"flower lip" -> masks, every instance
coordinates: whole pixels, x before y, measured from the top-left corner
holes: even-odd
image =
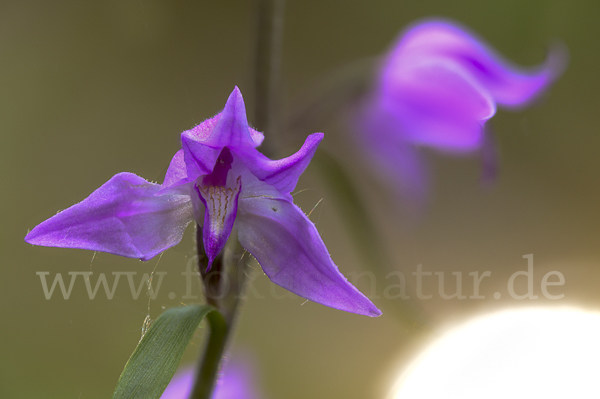
[[[205,207],[205,211],[203,227],[203,236],[204,246],[208,259],[207,271],[209,271],[214,260],[224,247],[232,231],[238,208],[238,201],[242,186],[241,176],[238,176],[234,187],[218,186],[209,186],[205,185],[195,187]]]

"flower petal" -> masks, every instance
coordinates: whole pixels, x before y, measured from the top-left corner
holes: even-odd
[[[222,371],[211,398],[214,399],[257,399],[261,397],[256,382],[255,364],[244,358],[236,358],[235,356],[231,359],[225,359],[223,362]],[[188,399],[193,389],[196,373],[194,367],[186,367],[175,375],[159,399]]]
[[[190,130],[183,132],[181,137],[187,171],[188,179],[193,180],[199,176],[211,173],[219,155],[224,147],[228,147],[233,150],[238,149],[253,149],[262,143],[264,135],[249,127],[247,120],[245,106],[241,93],[236,86],[228,99],[223,111],[212,118],[207,120]]]
[[[214,167],[222,148],[214,148],[206,145],[202,142],[197,141],[191,138],[185,132],[181,134],[182,149],[186,166],[186,173],[188,181],[192,181],[196,179],[200,176],[210,174]]]
[[[205,250],[208,260],[207,271],[211,268],[212,262],[224,247],[231,233],[237,213],[239,195],[241,190],[241,178],[238,178],[234,187],[214,186],[204,186],[198,187],[198,192],[205,206],[205,212],[203,228],[203,241]]]
[[[244,101],[241,92],[236,86],[230,95],[223,110],[218,115],[190,130],[183,133],[186,136],[214,148],[221,148],[227,146],[232,148],[249,146],[253,148],[260,144],[264,138],[263,134],[253,129],[250,129],[248,125]]]
[[[25,237],[25,241],[31,244],[44,246],[85,249],[106,252],[127,257],[148,260],[170,247],[176,245],[181,239],[185,228],[192,218],[192,208],[189,196],[181,195],[155,195],[160,189],[161,185],[150,183],[136,175],[129,173],[121,173],[116,175],[81,202],[61,212],[38,225]]]
[[[274,187],[279,191],[283,193],[290,193],[296,186],[299,178],[310,162],[319,144],[323,138],[323,133],[314,133],[309,136],[299,151],[289,157],[279,160],[271,160],[256,150],[252,149],[243,151],[237,151],[237,154],[241,157],[248,168],[257,178]]]
[[[261,145],[264,140],[264,135],[262,132],[258,132],[258,131],[251,127],[249,127],[249,132],[251,136],[255,147],[257,147]]]
[[[244,101],[241,93],[237,86],[230,95],[224,108],[219,117],[219,121],[209,136],[203,143],[215,147],[223,147],[227,146],[232,148],[249,146],[253,148],[256,147],[255,141],[249,129]],[[257,132],[253,130],[254,133],[259,133]]]
[[[376,103],[371,109],[373,113],[369,118],[389,120],[385,123],[396,125],[395,131],[400,131],[406,140],[415,144],[424,145],[447,151],[471,151],[480,147],[483,136],[483,123],[495,114],[495,103],[485,88],[453,63],[442,60],[433,60],[402,69],[387,86],[383,87]]]
[[[240,242],[258,261],[269,278],[276,284],[300,296],[323,305],[349,312],[371,316],[378,316],[382,313],[375,307],[371,301],[347,281],[333,262],[315,226],[296,205],[286,200],[263,198],[240,199],[240,210],[236,224]]]
[[[183,150],[179,150],[173,157],[171,161],[168,169],[165,176],[162,186],[167,187],[174,185],[183,180],[184,182],[187,177],[186,169],[186,165],[184,159],[184,154]]]
[[[173,377],[164,391],[160,398],[161,399],[184,399],[189,398],[192,391],[195,380],[196,372],[193,367],[190,367],[178,372]]]
[[[449,60],[459,64],[461,68],[471,75],[484,87],[489,91],[492,96],[499,104],[509,107],[517,107],[525,105],[539,95],[563,71],[566,61],[566,55],[563,50],[556,47],[543,65],[528,70],[522,69],[506,61],[474,34],[460,25],[446,21],[434,20],[416,25],[405,33],[392,54],[388,62],[391,68],[396,64],[418,63],[422,60],[435,58]]]
[[[398,197],[406,200],[407,204],[418,207],[425,202],[429,193],[429,177],[427,169],[423,160],[419,153],[419,149],[403,140],[404,132],[395,117],[387,118],[375,109],[366,117],[359,117],[355,119],[354,128],[360,130],[354,135],[358,146],[362,149],[359,156],[366,158],[365,164],[373,170],[373,177],[379,180],[380,184],[395,190]],[[369,136],[361,133],[363,132],[370,132]]]

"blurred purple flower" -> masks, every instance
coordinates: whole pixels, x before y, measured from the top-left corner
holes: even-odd
[[[34,228],[24,239],[34,245],[87,249],[147,260],[181,241],[185,227],[194,219],[202,227],[204,247],[209,260],[208,268],[223,248],[233,229],[237,229],[239,241],[257,260],[272,281],[302,297],[330,307],[364,315],[377,316],[381,313],[368,299],[346,280],[332,260],[315,226],[293,202],[290,192],[294,189],[300,176],[309,163],[323,137],[322,133],[311,134],[297,154],[273,162],[255,149],[264,139],[264,135],[248,126],[243,98],[237,86],[230,96],[223,111],[181,135],[182,149],[173,157],[162,185],[148,182],[132,173],[119,173],[81,202],[57,214]]]
[[[482,149],[486,142],[484,128],[485,122],[495,114],[497,105],[513,109],[525,106],[541,94],[562,72],[566,58],[563,49],[555,49],[544,64],[530,70],[522,70],[504,60],[475,35],[459,25],[448,21],[432,20],[419,23],[408,29],[393,46],[381,66],[374,89],[361,106],[358,116],[354,119],[362,147],[370,151],[371,164],[386,175],[385,179],[394,181],[396,187],[418,197],[424,197],[426,185],[421,162],[414,150],[414,146],[425,146],[449,153],[462,154]]]
[[[225,365],[224,370],[216,385],[211,399],[258,399],[261,397],[258,392],[250,365],[245,361],[241,361],[238,359],[229,362]],[[187,399],[191,393],[194,384],[195,372],[194,368],[188,368],[176,374],[171,381],[162,395],[160,399]]]

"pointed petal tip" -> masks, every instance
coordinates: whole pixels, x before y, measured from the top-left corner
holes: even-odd
[[[368,297],[357,291],[359,297],[357,301],[361,303],[356,303],[351,304],[347,303],[341,304],[343,303],[326,302],[316,301],[312,299],[304,298],[314,302],[323,306],[329,307],[336,310],[340,310],[346,312],[362,316],[374,317],[378,317],[382,315],[382,311],[373,304]]]
[[[230,94],[222,111],[220,114],[222,119],[223,117],[227,118],[231,118],[243,120],[247,125],[246,116],[245,105],[243,97],[241,92],[236,85],[234,89]]]
[[[240,90],[236,85],[233,90],[229,96],[225,107],[226,107],[231,104],[232,105],[239,104],[240,102],[243,106],[244,102],[242,94]]]
[[[360,303],[350,307],[341,307],[340,310],[348,311],[349,312],[370,317],[378,317],[382,315],[381,310],[376,307],[368,297],[361,293],[357,290],[358,295],[360,295]]]
[[[32,230],[31,232],[30,230],[24,238],[24,241],[29,244],[33,245],[37,245],[36,241],[35,237],[36,238],[34,234],[32,234]]]
[[[363,294],[359,292],[362,297],[361,306],[358,306],[354,313],[361,315],[364,315],[370,317],[378,317],[382,315],[381,310],[375,306],[371,300]]]
[[[45,239],[44,232],[40,232],[39,228],[40,224],[30,231],[28,233],[24,238],[25,242],[31,245],[42,246],[58,246],[53,242],[49,240]]]
[[[48,223],[48,219],[39,224],[29,231],[25,237],[24,236],[24,241],[29,244],[38,246],[59,247],[57,240],[48,239],[46,230],[49,230],[45,227]],[[61,213],[58,211],[57,215]]]
[[[308,141],[315,143],[315,145],[318,145],[324,138],[324,133],[318,132],[316,133],[310,134],[307,138],[305,142],[310,142]]]
[[[316,303],[335,309],[363,316],[374,317],[378,317],[382,315],[381,310],[376,307],[371,301],[371,300],[359,291],[355,289],[355,296],[354,301],[342,303],[335,301],[330,302],[328,301],[322,301],[306,298]]]
[[[378,317],[382,315],[382,314],[381,310],[375,307],[367,314],[367,316],[372,317]]]
[[[208,273],[212,267],[213,261],[215,260],[211,256],[207,254],[208,255],[208,259],[207,266],[205,272]]]

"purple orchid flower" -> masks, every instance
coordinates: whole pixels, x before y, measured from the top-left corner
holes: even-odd
[[[536,99],[562,72],[566,58],[563,48],[556,48],[543,65],[529,70],[523,70],[505,61],[472,33],[455,23],[439,20],[429,20],[414,25],[400,37],[382,63],[373,91],[362,104],[354,123],[357,128],[361,147],[371,151],[370,163],[385,175],[386,182],[394,181],[397,188],[419,198],[424,197],[426,186],[423,168],[413,146],[425,146],[448,153],[463,154],[479,150],[489,153],[485,147],[490,141],[485,139],[485,122],[495,114],[497,105],[511,109],[521,108]]]
[[[131,173],[119,173],[81,202],[57,214],[34,228],[25,238],[28,243],[45,246],[87,249],[147,260],[180,242],[186,225],[194,220],[202,227],[204,247],[211,266],[235,227],[241,245],[256,258],[271,281],[306,299],[334,308],[376,317],[382,313],[340,273],[331,258],[315,226],[293,202],[290,192],[294,189],[300,176],[309,163],[323,137],[322,133],[311,134],[297,154],[273,162],[255,149],[263,141],[264,135],[248,126],[242,95],[236,86],[222,112],[181,134],[182,148],[173,157],[162,185],[151,183]]]
[[[258,393],[250,364],[246,361],[235,359],[226,363],[212,395],[212,399],[258,399],[262,396]],[[175,375],[163,393],[160,399],[187,399],[191,393],[194,384],[195,370],[191,367],[181,371]]]

